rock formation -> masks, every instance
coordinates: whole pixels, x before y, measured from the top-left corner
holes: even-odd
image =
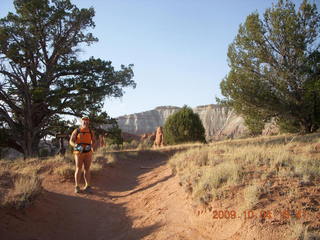
[[[154,132],[158,126],[163,126],[165,121],[167,117],[176,112],[181,108],[177,107],[165,106],[167,107],[158,107],[153,110],[127,115],[121,116],[117,118],[117,120],[119,127],[123,130],[121,131],[125,132],[138,135]]]
[[[163,134],[163,130],[161,126],[159,126],[156,131],[156,135],[155,140],[153,146],[155,147],[159,147],[163,146],[164,138]]]
[[[246,128],[244,124],[243,118],[235,114],[233,110],[219,105],[206,105],[204,106],[200,106],[192,109],[194,112],[199,114],[200,119],[201,119],[204,126],[206,132],[206,136],[207,140],[217,138],[236,137],[245,133],[246,132]],[[161,106],[163,107],[158,107],[153,110],[127,115],[122,116],[117,118],[118,124],[122,131],[127,132],[132,134],[141,135],[147,133],[151,133],[155,131],[158,126],[163,126],[167,118],[172,114],[180,110],[180,107],[166,106]]]

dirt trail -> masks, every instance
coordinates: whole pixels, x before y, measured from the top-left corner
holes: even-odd
[[[107,167],[97,176],[93,177],[94,187],[94,193],[77,195],[73,191],[73,182],[60,183],[58,177],[50,174],[43,180],[44,192],[32,206],[22,211],[12,210],[0,210],[0,233],[1,239],[43,240],[48,239],[80,239],[105,240],[110,239],[114,240],[127,239],[133,240],[144,239],[208,239],[208,235],[203,237],[200,231],[192,227],[192,223],[189,216],[192,211],[187,203],[185,194],[177,182],[177,178],[171,175],[171,171],[167,165],[168,155],[163,153],[156,154],[147,152],[134,159],[121,160],[114,168]]]
[[[216,220],[212,219],[212,213],[208,211],[198,215],[199,211],[192,206],[192,202],[179,184],[178,177],[171,174],[171,170],[167,164],[171,152],[133,152],[131,157],[125,157],[118,162],[114,168],[106,167],[97,175],[93,177],[94,194],[74,194],[73,181],[61,183],[59,178],[53,174],[47,174],[43,181],[44,193],[37,199],[33,205],[23,210],[8,210],[0,209],[0,240],[54,240],[58,239],[79,240],[210,240],[242,240],[246,239],[267,240],[290,239],[284,235],[285,225],[280,225],[275,228],[263,223],[257,219],[247,222],[241,218],[233,219],[222,219]],[[216,209],[235,209],[233,200],[222,204],[218,202],[212,207]]]

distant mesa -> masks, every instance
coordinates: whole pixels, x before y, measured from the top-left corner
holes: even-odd
[[[155,108],[155,110],[159,110],[170,109],[180,109],[180,107],[172,106],[159,106]]]
[[[244,121],[242,117],[235,114],[234,110],[229,108],[214,104],[209,105],[204,105],[193,108],[194,112],[199,114],[205,128],[207,140],[238,137],[246,133],[247,129],[244,125]],[[124,132],[136,135],[140,135],[154,132],[158,126],[163,126],[168,117],[182,108],[174,106],[159,106],[152,110],[138,113],[121,116],[117,118],[118,125],[122,130]]]

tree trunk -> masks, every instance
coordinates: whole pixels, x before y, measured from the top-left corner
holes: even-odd
[[[29,134],[28,138],[24,139],[23,141],[24,141],[22,145],[23,145],[23,152],[25,160],[27,158],[39,157],[39,147],[40,139],[33,137],[32,138]]]

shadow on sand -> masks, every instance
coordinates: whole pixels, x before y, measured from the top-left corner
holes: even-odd
[[[1,239],[20,240],[53,240],[57,239],[98,240],[138,240],[148,235],[161,226],[157,224],[141,228],[134,228],[132,224],[133,220],[126,215],[126,209],[122,205],[109,202],[98,201],[80,197],[63,195],[45,191],[42,196],[38,199],[34,205],[24,210],[4,209],[0,209],[0,233]]]
[[[171,155],[178,151],[174,150],[165,152],[159,151],[143,151],[123,153],[119,153],[119,160],[114,168],[106,167],[97,175],[93,177],[94,193],[89,195],[84,194],[76,195],[66,195],[55,192],[44,190],[42,195],[38,198],[32,206],[23,210],[7,209],[0,209],[0,233],[1,239],[20,240],[53,240],[57,239],[96,240],[138,240],[150,234],[161,227],[161,223],[156,223],[152,225],[140,228],[134,227],[133,224],[134,219],[128,215],[126,207],[122,204],[115,203],[112,198],[119,198],[131,195],[145,190],[169,179],[172,175],[164,177],[152,182],[146,186],[136,189],[139,184],[139,178],[144,174],[160,166],[166,164]]]

